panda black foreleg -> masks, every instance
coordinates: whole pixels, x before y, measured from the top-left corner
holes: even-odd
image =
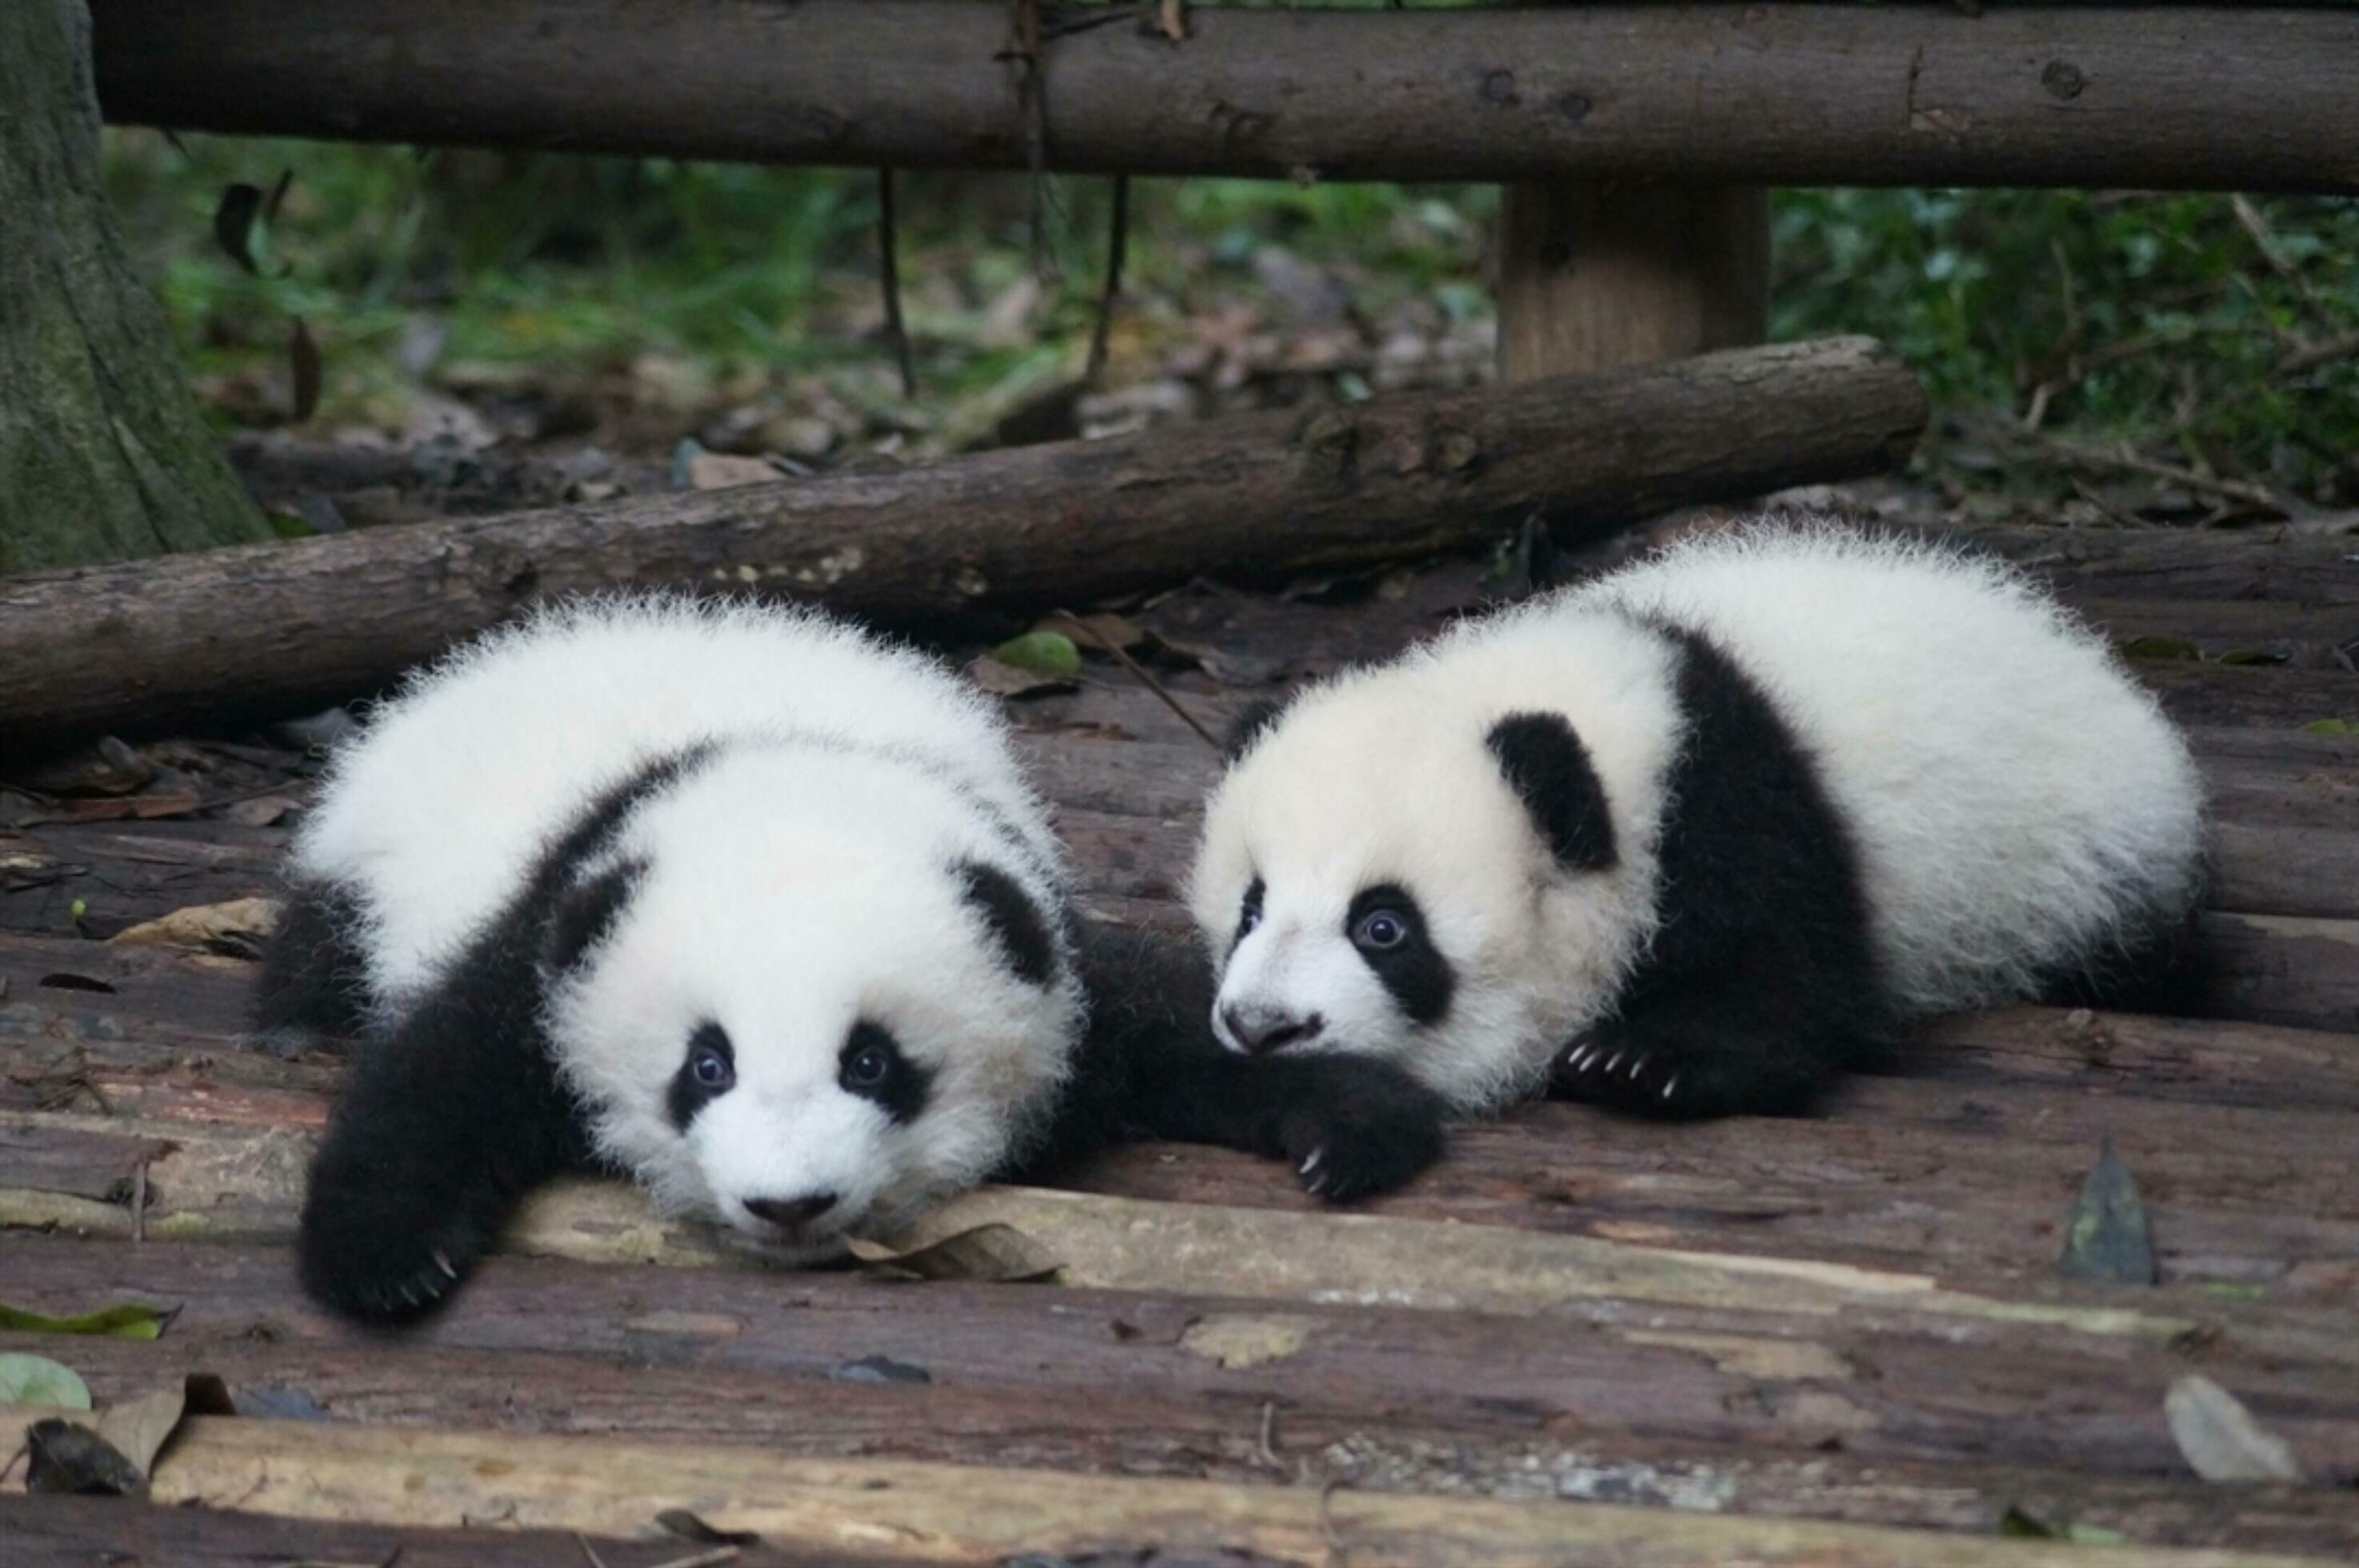
[[[359,894],[348,886],[334,881],[298,881],[290,889],[276,930],[265,952],[255,997],[255,1023],[266,1033],[348,1040],[357,1038],[364,1028],[368,986],[364,960],[356,940],[363,916]]]
[[[1047,1145],[1025,1170],[1060,1169],[1121,1141],[1154,1138],[1208,1144],[1290,1161],[1304,1188],[1335,1202],[1398,1186],[1430,1165],[1442,1152],[1445,1105],[1397,1066],[1366,1058],[1343,1055],[1245,1057],[1225,1051],[1212,1033],[1212,977],[1200,953],[1184,941],[1145,931],[1085,926],[1078,934],[1079,962],[1090,1000],[1091,1029]]]
[[[369,1321],[401,1322],[430,1312],[491,1247],[524,1194],[583,1159],[584,1139],[547,1058],[529,997],[458,986],[430,997],[388,1038],[367,1043],[358,1055],[311,1167],[299,1235],[298,1265],[306,1290],[333,1310]]]

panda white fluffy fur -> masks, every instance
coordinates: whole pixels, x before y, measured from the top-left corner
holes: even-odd
[[[832,1252],[855,1225],[887,1225],[927,1201],[998,1172],[1149,1131],[1341,1163],[1361,1191],[1401,1180],[1437,1149],[1440,1107],[1407,1078],[1237,1077],[1187,997],[1186,970],[1145,942],[1082,930],[1052,827],[985,700],[932,661],[815,614],[658,599],[579,602],[489,636],[413,680],[334,761],[291,859],[294,898],[266,967],[259,1010],[264,1026],[364,1042],[313,1169],[299,1247],[305,1282],[323,1301],[362,1316],[402,1318],[432,1306],[487,1247],[521,1193],[570,1165],[597,1164],[636,1175],[669,1210],[722,1221],[755,1246],[794,1261]]]
[[[1760,525],[1697,539],[1618,573],[1462,625],[1391,664],[1342,675],[1243,724],[1206,817],[1190,900],[1221,973],[1213,1029],[1240,1053],[1363,1053],[1400,1063],[1462,1109],[1489,1108],[1540,1090],[1669,1116],[1795,1109],[1840,1065],[1916,1017],[2122,978],[2186,928],[2203,859],[2199,779],[2180,738],[2097,638],[2004,565],[1928,543],[1868,538],[1827,525]]]

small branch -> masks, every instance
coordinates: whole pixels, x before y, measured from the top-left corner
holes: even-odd
[[[1161,682],[1111,639],[1103,636],[1083,618],[1068,610],[1060,610],[1056,616],[1114,659],[1136,679],[1168,707],[1218,755],[1223,749],[1222,744]]]
[[[2244,228],[2270,268],[2299,294],[2310,310],[2322,318],[2331,318],[2329,308],[2310,281],[2279,252],[2273,229],[2250,198],[2241,193],[2231,196],[2231,207],[2240,225]]]
[[[1006,52],[1017,67],[1017,108],[1022,120],[1027,170],[1029,182],[1031,264],[1036,277],[1045,283],[1052,278],[1054,269],[1047,241],[1047,140],[1042,0],[1013,0],[1013,42]]]
[[[2303,374],[2343,358],[2359,354],[2359,331],[2335,339],[2288,353],[2280,359],[2277,368],[2279,375],[2288,376]]]
[[[1115,175],[1112,187],[1112,205],[1106,269],[1093,330],[1084,381],[1095,387],[1103,374],[1107,360],[1112,322],[1121,287],[1125,259],[1130,193],[1130,178],[1126,173]]]
[[[888,166],[878,169],[879,216],[878,237],[880,279],[888,339],[895,354],[904,398],[914,399],[918,393],[912,350],[903,310],[897,271],[897,233],[895,170]]]
[[[2287,502],[2266,486],[2212,476],[2143,456],[2125,449],[2110,449],[2087,445],[2060,438],[2025,432],[2024,437],[2066,465],[2108,471],[2135,472],[2210,495],[2280,513],[2290,513]]]

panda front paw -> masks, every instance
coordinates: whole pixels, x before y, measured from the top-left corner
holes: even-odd
[[[463,1201],[421,1190],[386,1173],[354,1181],[316,1166],[301,1217],[298,1247],[299,1275],[307,1292],[332,1311],[365,1322],[397,1324],[421,1319],[440,1306],[490,1247],[492,1233]]]
[[[1810,1040],[1777,1038],[1694,1020],[1676,1022],[1616,1022],[1579,1036],[1557,1057],[1550,1082],[1551,1095],[1658,1119],[1694,1119],[1742,1114],[1777,1115],[1803,1110],[1822,1085],[1828,1068]]]
[[[1390,1062],[1339,1056],[1306,1060],[1300,1065],[1309,1070],[1279,1123],[1280,1144],[1305,1191],[1331,1202],[1343,1202],[1396,1189],[1432,1164],[1443,1152],[1446,1107],[1439,1096]]]

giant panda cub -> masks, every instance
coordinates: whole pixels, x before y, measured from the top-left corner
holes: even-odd
[[[1359,1053],[1400,1063],[1462,1109],[1489,1108],[1542,1090],[1669,1117],[1794,1110],[1841,1064],[1915,1018],[2125,978],[2141,954],[2167,953],[2192,911],[2202,853],[2198,777],[2180,736],[2093,636],[2007,567],[1934,545],[1864,537],[1826,525],[1756,526],[1692,541],[1599,581],[1466,623],[1388,665],[1343,674],[1242,722],[1203,828],[1190,899],[1220,975],[1213,1029],[1241,1054]]]
[[[1397,1068],[1338,1076],[1330,1065],[1241,1073],[1206,1029],[1210,980],[1181,942],[1180,964],[1146,938],[1082,929],[1058,844],[994,710],[941,666],[815,614],[657,598],[575,603],[488,637],[414,679],[332,763],[291,858],[289,909],[266,964],[257,1011],[266,1029],[358,1040],[360,1050],[313,1165],[299,1239],[299,1271],[315,1297],[357,1317],[397,1320],[429,1310],[479,1258],[525,1192],[568,1167],[596,1164],[636,1176],[667,1210],[721,1221],[754,1247],[792,1262],[835,1252],[854,1226],[889,1225],[928,1201],[991,1175],[1076,1158],[1119,1137],[1155,1134],[1224,1143],[1313,1165],[1332,1196],[1403,1181],[1438,1152],[1442,1105]]]

